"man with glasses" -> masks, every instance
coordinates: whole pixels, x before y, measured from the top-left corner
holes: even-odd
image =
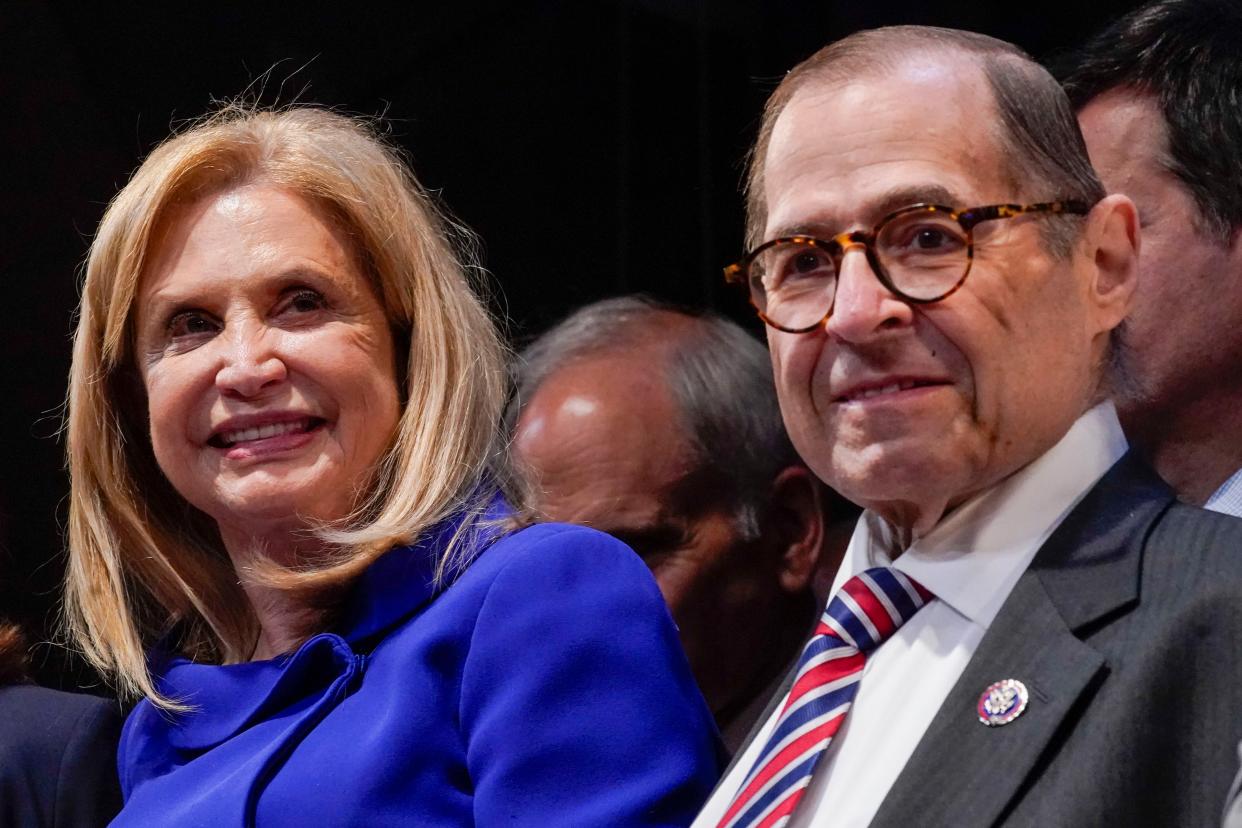
[[[1113,332],[1129,310],[1137,269],[1138,219],[1130,199],[1105,193],[1090,165],[1068,101],[1052,77],[1013,46],[978,34],[901,26],[856,34],[823,49],[788,74],[768,101],[752,161],[748,194],[748,254],[725,274],[745,286],[767,326],[781,410],[797,451],[819,477],[865,508],[834,584],[832,599],[790,683],[696,821],[696,826],[1205,825],[1217,822],[1242,724],[1242,522],[1175,503],[1172,492],[1128,451],[1103,379]]]

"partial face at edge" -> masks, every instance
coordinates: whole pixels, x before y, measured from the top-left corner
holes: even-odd
[[[136,300],[136,357],[147,394],[153,450],[163,472],[185,500],[217,520],[223,534],[258,535],[346,517],[391,438],[400,414],[393,343],[383,310],[346,237],[323,212],[289,192],[269,186],[251,185],[213,195],[175,211],[153,251]]]
[[[1139,208],[1143,242],[1136,302],[1123,330],[1124,382],[1120,384],[1119,408],[1124,416],[1136,409],[1158,414],[1188,403],[1211,389],[1232,372],[1242,345],[1242,295],[1226,243],[1204,232],[1199,210],[1186,186],[1167,168],[1168,140],[1162,112],[1153,96],[1116,88],[1097,97],[1081,110],[1079,117],[1091,160],[1109,191],[1128,194]]]
[[[940,302],[912,307],[887,292],[871,272],[861,249],[848,250],[842,263],[834,309],[825,327],[803,335],[768,330],[782,412],[795,445],[812,470],[848,497],[902,523],[927,529],[950,507],[1028,463],[1056,442],[1085,408],[1093,391],[1100,330],[1088,311],[1081,256],[1058,262],[1047,253],[1037,218],[1023,217],[978,225],[971,274],[958,292]],[[768,215],[764,239],[801,232],[823,237],[869,227],[885,213],[914,202],[931,201],[957,208],[1023,200],[1008,181],[989,125],[997,121],[991,94],[980,71],[964,59],[951,56],[903,64],[889,74],[831,86],[810,84],[796,93],[777,121],[765,161],[764,180]]]

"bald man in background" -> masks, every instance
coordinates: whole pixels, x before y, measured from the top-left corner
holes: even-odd
[[[624,540],[650,565],[678,627],[694,673],[732,751],[739,745],[796,657],[819,609],[813,586],[822,571],[830,581],[858,510],[826,489],[797,458],[781,423],[766,349],[736,325],[715,316],[682,312],[636,296],[601,301],[580,309],[529,346],[516,365],[516,398],[508,411],[516,455],[526,472],[537,509],[550,519],[590,525]]]

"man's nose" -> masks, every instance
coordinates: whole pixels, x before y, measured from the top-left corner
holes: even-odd
[[[841,257],[832,311],[824,325],[828,333],[845,341],[861,342],[881,332],[911,324],[914,312],[910,305],[891,292],[880,280],[874,271],[862,244],[851,244],[846,248]]]
[[[284,381],[287,376],[287,368],[284,360],[278,352],[277,337],[263,325],[255,323],[238,323],[221,338],[224,349],[216,376],[216,386],[225,395],[243,398],[253,398]]]

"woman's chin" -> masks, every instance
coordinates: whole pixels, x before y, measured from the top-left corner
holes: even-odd
[[[307,490],[286,486],[274,491],[258,491],[236,492],[216,502],[208,513],[217,521],[227,546],[231,540],[262,539],[269,543],[295,540],[313,529],[343,518],[348,514],[348,504],[339,502],[340,493],[348,487],[334,487],[329,491]]]

